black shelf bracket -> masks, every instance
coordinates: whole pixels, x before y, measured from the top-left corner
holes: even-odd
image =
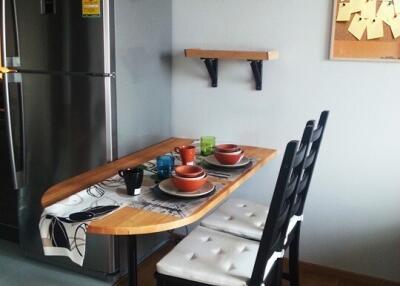
[[[263,65],[263,61],[259,60],[249,60],[253,73],[256,85],[256,90],[262,90],[262,83]]]
[[[211,81],[211,86],[213,87],[217,87],[218,85],[218,59],[216,58],[213,59],[209,58],[201,59],[203,60],[205,64],[209,74]]]

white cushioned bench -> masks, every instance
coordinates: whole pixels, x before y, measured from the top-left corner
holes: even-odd
[[[245,238],[260,241],[263,231],[265,222],[268,215],[269,207],[261,204],[246,200],[237,198],[232,198],[227,201],[216,209],[213,213],[202,220],[201,225],[208,228],[228,233]],[[297,222],[303,220],[303,216],[293,216],[290,220],[288,228],[287,237],[296,225]]]
[[[245,286],[251,277],[259,246],[258,242],[241,238],[233,235],[216,231],[199,226],[185,238],[168,254],[157,264],[157,272],[162,274],[216,286]],[[268,274],[277,259],[283,257],[283,252],[275,252],[268,261],[266,269],[265,276]]]

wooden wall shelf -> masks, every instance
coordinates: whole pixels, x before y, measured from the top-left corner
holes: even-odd
[[[213,50],[191,49],[185,49],[185,56],[189,58],[199,58],[203,60],[209,73],[211,80],[211,87],[218,87],[218,59],[239,60],[244,60],[249,61],[251,66],[256,84],[256,90],[262,90],[262,79],[263,61],[279,59],[279,53],[276,51],[245,51],[223,50]]]

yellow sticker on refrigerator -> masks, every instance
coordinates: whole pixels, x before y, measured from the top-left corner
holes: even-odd
[[[82,16],[85,17],[100,17],[101,15],[101,0],[82,0]]]

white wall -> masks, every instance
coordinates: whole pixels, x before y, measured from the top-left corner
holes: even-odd
[[[247,0],[174,0],[173,18],[174,68],[173,78],[172,127],[173,135],[195,137],[207,134],[229,141],[276,148],[283,152],[286,143],[293,138],[299,138],[307,120],[311,118],[317,118],[322,110],[329,109],[331,113],[305,212],[305,220],[302,231],[301,254],[302,260],[393,280],[400,281],[400,187],[398,142],[400,138],[400,89],[399,85],[400,65],[391,63],[343,62],[328,61],[332,5],[331,0],[289,0],[285,1]],[[264,63],[264,90],[255,92],[250,66],[247,62],[221,61],[219,68],[219,88],[209,88],[209,80],[204,64],[199,60],[183,58],[183,49],[189,47],[227,49],[248,49],[252,50],[278,49],[282,57],[277,61]],[[266,202],[270,200],[281,160],[280,156],[242,187],[235,195]]]

